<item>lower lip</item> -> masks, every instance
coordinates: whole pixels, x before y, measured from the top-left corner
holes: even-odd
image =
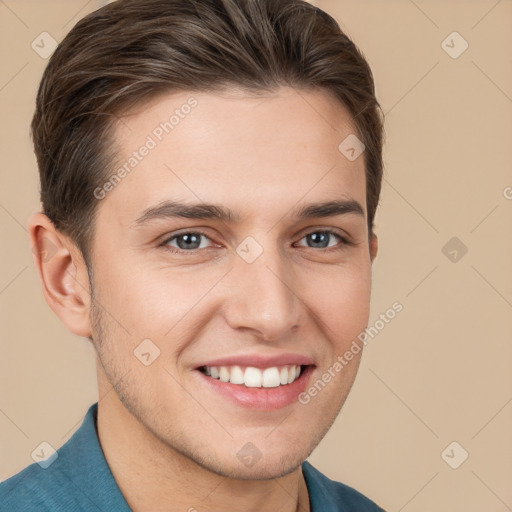
[[[313,366],[306,366],[297,379],[290,384],[282,385],[272,388],[253,388],[221,381],[217,379],[210,377],[197,370],[197,372],[203,380],[211,389],[228,398],[238,405],[244,407],[256,410],[274,410],[283,408],[295,402],[298,402],[298,397],[306,388],[311,374],[314,368]]]

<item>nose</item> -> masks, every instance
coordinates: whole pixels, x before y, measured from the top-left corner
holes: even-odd
[[[298,284],[293,269],[284,261],[278,250],[271,251],[266,249],[256,260],[250,263],[235,255],[235,267],[230,274],[229,295],[224,305],[224,313],[228,324],[234,329],[251,331],[260,338],[266,341],[275,341],[284,338],[300,325],[303,319],[303,304],[297,293]]]

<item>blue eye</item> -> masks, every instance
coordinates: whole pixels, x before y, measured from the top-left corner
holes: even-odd
[[[163,248],[176,253],[183,252],[193,252],[200,249],[205,249],[212,246],[210,238],[205,233],[198,231],[190,231],[173,235],[160,244]],[[304,236],[301,240],[306,240],[306,245],[300,244],[301,247],[307,247],[312,249],[329,250],[343,249],[344,246],[352,244],[348,240],[332,230],[317,230],[311,232]],[[209,246],[207,241],[210,242]]]
[[[335,243],[331,244],[330,242],[333,238],[337,238],[343,245],[348,243],[348,241],[333,231],[329,230],[321,230],[309,233],[300,240],[306,239],[308,243],[313,244],[307,247],[321,249],[325,249],[338,245]]]
[[[176,235],[174,235],[165,241],[164,241],[163,245],[173,247],[178,249],[187,251],[197,249],[205,248],[205,246],[201,244],[201,238],[209,239],[204,233],[198,232],[187,232]],[[172,245],[170,244],[175,241],[176,241],[177,246]]]

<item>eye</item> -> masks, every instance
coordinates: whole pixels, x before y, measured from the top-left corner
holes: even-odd
[[[336,247],[336,245],[339,245],[338,249],[349,244],[348,240],[337,233],[331,230],[320,230],[309,233],[304,237],[300,240],[306,240],[307,246],[311,248],[323,249],[327,249],[331,247]],[[336,239],[342,242],[341,244],[336,244]],[[334,238],[334,243],[329,243],[333,240]]]
[[[206,249],[213,246],[212,242],[206,234],[200,231],[190,231],[172,235],[160,244],[165,249],[176,253],[183,252],[193,252],[200,249]],[[306,240],[306,245],[302,244],[297,245],[304,246],[315,249],[336,250],[343,249],[344,246],[352,244],[349,240],[332,230],[317,230],[307,234],[301,240]]]
[[[167,248],[177,249],[179,250],[188,251],[196,249],[202,249],[210,246],[201,243],[205,240],[211,240],[203,232],[185,232],[178,234],[172,236],[165,240],[161,245]]]

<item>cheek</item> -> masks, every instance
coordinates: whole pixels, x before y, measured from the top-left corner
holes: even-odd
[[[179,338],[186,335],[187,330],[196,330],[189,325],[192,318],[194,326],[207,320],[227,297],[219,297],[217,285],[222,281],[227,282],[231,276],[223,277],[226,272],[225,266],[187,267],[174,268],[149,266],[136,258],[126,256],[113,263],[104,259],[97,272],[101,295],[100,302],[112,317],[130,334],[133,342],[147,338],[163,341],[162,346],[168,346],[169,337],[174,340],[173,349],[179,352],[181,345]],[[333,344],[342,345],[348,343],[364,329],[368,320],[371,277],[371,267],[365,260],[355,258],[339,266],[303,268],[294,273],[292,287],[297,293],[305,313],[306,322],[316,321],[308,310],[314,313],[319,327]]]
[[[125,264],[110,267],[106,265],[99,279],[101,279],[102,298],[105,307],[135,338],[140,339],[155,337],[160,339],[174,335],[187,323],[189,313],[202,311],[208,304],[208,295],[225,271],[209,269],[202,270],[184,267],[179,269],[149,267],[143,263]]]
[[[320,318],[325,334],[336,346],[343,347],[351,342],[368,325],[371,284],[371,270],[366,264],[359,267],[354,267],[349,272],[347,268],[341,268],[322,279],[310,294],[310,303]]]

